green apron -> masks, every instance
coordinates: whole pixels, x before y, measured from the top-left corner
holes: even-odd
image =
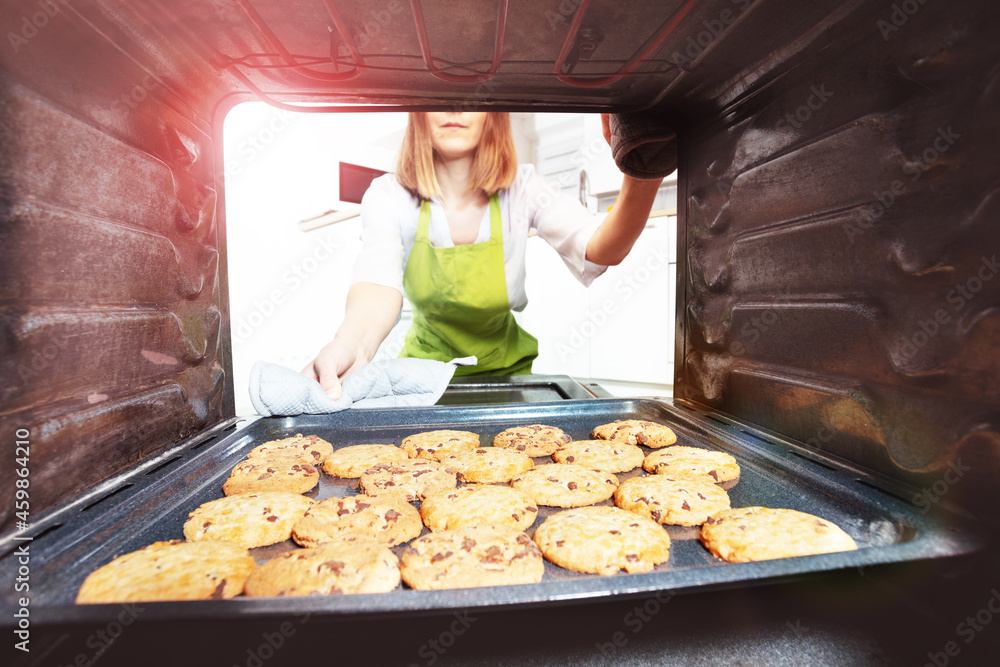
[[[428,238],[430,207],[427,201],[422,201],[415,239],[403,277],[404,291],[413,308],[413,322],[406,335],[401,357],[417,357],[444,361],[474,355],[478,358],[478,365],[457,367],[456,375],[517,375],[530,373],[532,362],[538,353],[537,340],[518,326],[510,309],[506,284],[501,219],[498,197],[494,194],[489,201],[491,234],[489,240],[481,243],[440,248],[432,246]]]

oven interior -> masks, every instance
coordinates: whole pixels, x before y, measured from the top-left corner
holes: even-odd
[[[995,531],[997,502],[990,486],[1000,471],[1000,294],[1000,248],[997,111],[1000,106],[1000,9],[984,0],[957,3],[759,0],[656,1],[558,0],[484,2],[319,0],[135,0],[43,0],[0,5],[8,43],[0,56],[0,162],[3,433],[30,429],[31,516],[49,520],[49,539],[60,540],[57,514],[115,490],[121,478],[234,428],[221,129],[227,110],[250,98],[309,113],[385,108],[620,112],[652,110],[676,127],[680,141],[675,406],[687,405],[710,421],[744,425],[887,484],[919,516],[953,515],[952,502]],[[0,465],[0,524],[8,547],[16,531],[14,465]]]

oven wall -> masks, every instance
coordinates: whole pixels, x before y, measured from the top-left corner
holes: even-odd
[[[41,511],[234,412],[226,387],[228,321],[224,271],[220,272],[220,232],[217,178],[213,171],[212,109],[203,101],[220,97],[209,80],[185,71],[188,55],[171,51],[171,42],[151,28],[157,18],[133,12],[123,4],[51,1],[0,4],[0,22],[6,34],[0,47],[0,332],[0,420],[12,461],[14,434],[29,431],[31,514]],[[0,530],[13,528],[14,465],[0,464]]]
[[[920,484],[925,491],[912,500],[928,508],[945,493],[961,496],[983,486],[964,480],[997,478],[1000,447],[1000,191],[997,162],[1000,151],[1000,50],[997,5],[987,2],[914,2],[831,6],[828,20],[801,27],[799,40],[776,46],[767,59],[745,63],[742,73],[718,86],[691,90],[719,105],[705,114],[684,137],[681,252],[676,395],[751,421],[820,450]],[[733,35],[767,36],[767,23],[788,25],[798,18],[761,11],[748,18]]]

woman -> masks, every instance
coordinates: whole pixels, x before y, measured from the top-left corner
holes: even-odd
[[[537,353],[537,340],[518,326],[511,311],[524,308],[524,256],[528,233],[532,228],[559,252],[567,266],[585,285],[626,257],[645,225],[661,180],[638,180],[625,176],[617,204],[600,223],[577,201],[566,195],[553,196],[530,166],[517,167],[508,113],[456,112],[410,113],[395,173],[375,179],[362,200],[363,251],[356,264],[343,322],[333,339],[302,372],[318,381],[332,399],[340,397],[342,377],[369,362],[398,319],[404,292],[413,307],[413,321],[400,356],[443,360],[475,355],[479,365],[458,368],[458,374],[516,375],[529,373]],[[610,139],[607,116],[602,118],[605,139]]]

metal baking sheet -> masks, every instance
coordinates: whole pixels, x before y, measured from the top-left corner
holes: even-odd
[[[712,556],[697,540],[697,528],[666,527],[673,541],[669,561],[644,574],[590,575],[571,572],[548,563],[540,584],[416,592],[405,587],[383,594],[159,603],[148,605],[147,618],[210,618],[307,612],[332,615],[409,613],[457,608],[550,604],[663,591],[677,592],[754,583],[840,569],[955,555],[973,550],[976,543],[959,512],[932,517],[909,503],[912,491],[733,421],[687,405],[654,400],[600,399],[551,403],[349,411],[328,415],[260,419],[207,445],[201,443],[114,480],[92,496],[43,520],[32,543],[32,612],[35,623],[91,622],[118,613],[118,605],[73,605],[76,592],[87,574],[116,557],[158,540],[180,539],[187,514],[204,502],[222,497],[222,485],[232,467],[258,443],[299,433],[320,435],[338,447],[367,443],[400,443],[403,437],[426,429],[453,428],[476,431],[487,446],[495,434],[511,426],[539,423],[560,427],[575,439],[588,439],[594,426],[617,419],[638,418],[667,424],[676,431],[679,443],[724,451],[736,457],[742,469],[741,479],[729,491],[733,507],[759,505],[797,509],[829,519],[847,531],[859,543],[859,551],[741,564],[728,564]],[[323,475],[320,485],[307,495],[317,499],[357,493],[357,480],[342,480]],[[259,562],[296,547],[291,541],[251,551]],[[536,526],[559,509],[541,507]],[[618,475],[621,480],[642,472],[635,471]],[[3,559],[13,558],[9,541]]]

